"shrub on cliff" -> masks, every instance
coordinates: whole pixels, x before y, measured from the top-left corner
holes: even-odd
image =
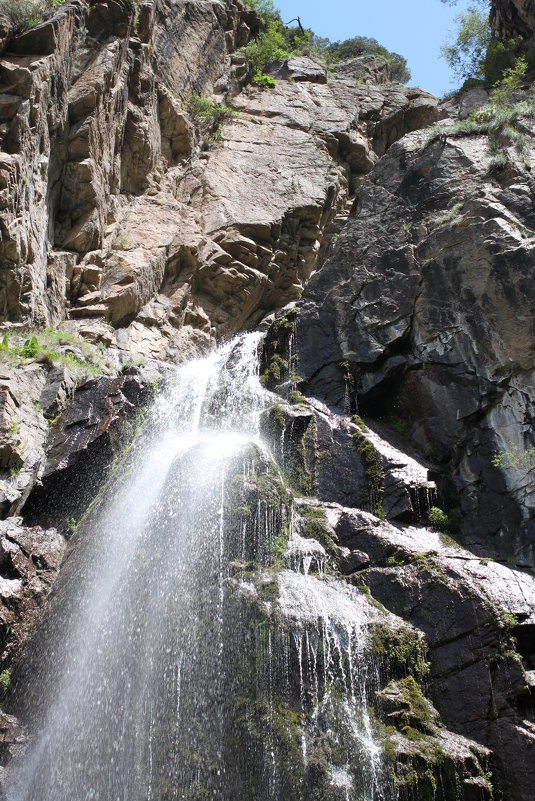
[[[51,12],[64,3],[64,0],[0,0],[0,14],[4,15],[10,22],[15,35],[22,33],[29,28],[33,27],[41,21]]]
[[[375,39],[362,36],[357,36],[350,39],[329,44],[326,48],[327,53],[331,60],[335,61],[339,61],[366,55],[370,55],[382,57],[390,64],[392,79],[406,84],[410,79],[411,75],[404,57],[394,52],[390,52]]]
[[[526,45],[521,36],[508,39],[493,38],[489,18],[489,0],[472,0],[465,11],[455,17],[457,29],[448,42],[441,49],[442,54],[457,79],[464,81],[463,88],[467,89],[479,84],[492,86],[506,77],[509,71],[515,68],[519,58],[525,58],[528,72],[535,70],[535,54],[532,47]],[[456,5],[457,0],[441,0],[448,5]]]

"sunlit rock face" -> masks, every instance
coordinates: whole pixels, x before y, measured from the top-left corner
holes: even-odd
[[[234,2],[176,2],[143,5],[137,16],[129,3],[67,6],[51,20],[10,41],[0,61],[0,94],[7,99],[0,108],[2,160],[0,166],[2,239],[1,318],[57,325],[68,316],[88,326],[106,323],[119,348],[176,362],[247,326],[252,327],[268,313],[297,297],[312,271],[323,262],[330,238],[346,213],[348,194],[396,139],[436,118],[436,100],[426,93],[389,83],[388,69],[349,63],[326,84],[324,67],[308,57],[290,63],[274,89],[242,88],[247,76],[242,55],[234,51],[258,30],[259,18]],[[219,126],[197,116],[188,102],[194,93],[229,105],[226,119]]]

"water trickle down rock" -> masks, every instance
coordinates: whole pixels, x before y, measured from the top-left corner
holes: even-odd
[[[401,729],[384,727],[373,716],[382,714],[379,692],[395,674],[381,676],[371,655],[373,630],[380,627],[385,642],[401,627],[411,642],[421,642],[412,628],[371,604],[360,590],[323,573],[330,544],[313,544],[304,520],[302,507],[292,513],[292,496],[260,433],[260,417],[272,397],[258,383],[258,334],[228,344],[204,360],[188,363],[156,404],[152,418],[115,479],[72,540],[57,588],[25,659],[19,666],[7,701],[29,727],[26,751],[9,766],[4,787],[8,801],[82,799],[90,787],[97,797],[110,797],[127,787],[131,799],[165,798],[216,793],[221,799],[301,799],[318,790],[334,801],[361,791],[372,801],[393,801],[418,767],[420,777],[410,786],[441,786],[437,798],[446,801],[470,796],[452,794],[451,782],[456,775],[466,788],[481,775],[486,751],[455,736],[440,733],[435,713],[418,746],[410,745]],[[440,745],[443,760],[430,759]],[[320,572],[312,576],[313,558]]]

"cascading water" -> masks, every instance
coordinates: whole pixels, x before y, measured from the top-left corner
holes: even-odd
[[[367,627],[362,594],[323,574],[326,553],[320,545],[300,536],[292,521],[292,501],[260,431],[261,415],[274,401],[257,380],[259,335],[248,334],[181,368],[172,387],[158,400],[149,421],[121,471],[71,545],[50,609],[35,639],[18,682],[30,735],[23,753],[12,763],[7,781],[7,801],[202,801],[211,797],[223,801],[289,801],[301,799],[385,801],[394,797],[373,733],[368,707],[375,679],[366,662]]]

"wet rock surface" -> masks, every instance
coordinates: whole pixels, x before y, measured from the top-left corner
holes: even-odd
[[[62,560],[65,542],[62,536],[54,529],[44,529],[39,526],[30,527],[22,525],[21,518],[9,518],[0,522],[0,640],[2,652],[0,658],[0,664],[4,666],[10,663],[15,654],[20,655],[22,647],[34,625],[38,614],[51,589]],[[3,742],[12,742],[4,738]]]
[[[533,689],[535,614],[535,584],[530,574],[478,557],[460,547],[450,538],[433,530],[415,527],[399,528],[386,523],[369,513],[332,504],[323,504],[316,507],[324,517],[334,553],[339,558],[342,571],[348,573],[390,612],[411,623],[424,634],[430,650],[430,694],[445,726],[492,751],[495,789],[508,798],[529,799],[535,779],[531,769],[535,744]],[[391,706],[396,710],[396,692],[385,697],[385,721],[393,721]],[[360,558],[348,567],[347,554],[358,554]],[[404,720],[403,725],[411,725],[411,720]]]
[[[533,181],[512,151],[507,169],[500,174],[490,174],[486,135],[449,138],[445,127],[443,135],[412,134],[391,149],[360,188],[357,209],[328,264],[310,280],[301,303],[297,331],[299,371],[310,391],[334,405],[342,406],[349,379],[352,392],[364,413],[402,424],[405,438],[446,472],[442,495],[462,512],[464,541],[482,555],[497,555],[529,566],[534,560],[533,486],[530,460],[523,457],[532,445],[533,329]],[[519,455],[519,459],[494,458],[507,452]],[[339,366],[347,361],[346,377]],[[532,149],[531,129],[525,128]]]

